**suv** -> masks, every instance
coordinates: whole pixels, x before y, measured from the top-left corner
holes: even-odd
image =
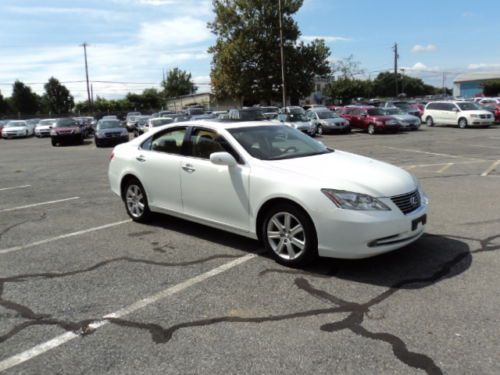
[[[56,146],[61,144],[65,142],[76,142],[79,144],[84,144],[84,134],[82,130],[77,121],[72,118],[63,118],[57,120],[53,126],[50,133],[52,146]]]
[[[371,136],[377,132],[396,132],[400,130],[400,126],[398,122],[394,117],[385,115],[384,111],[380,108],[369,106],[348,106],[343,108],[340,114],[343,118],[347,119],[350,123],[351,128],[356,128],[366,130]]]
[[[493,114],[483,109],[477,104],[472,102],[458,101],[437,101],[426,104],[423,117],[428,126],[441,125],[456,125],[460,128],[465,128],[469,126],[488,126],[492,124],[494,120]]]

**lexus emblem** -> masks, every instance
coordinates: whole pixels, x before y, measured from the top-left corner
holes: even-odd
[[[412,206],[416,206],[418,203],[417,197],[413,196],[410,198],[410,202]]]

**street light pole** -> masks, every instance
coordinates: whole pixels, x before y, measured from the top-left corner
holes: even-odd
[[[87,57],[87,53],[86,49],[88,45],[85,41],[81,46],[84,48],[85,67],[86,75],[86,82],[87,86],[88,100],[89,108],[93,107],[92,106],[92,101],[91,97],[89,79],[88,68]]]
[[[283,36],[283,20],[282,5],[281,0],[278,0],[279,8],[279,22],[280,44],[281,64],[282,86],[282,104],[283,108],[286,107],[286,96],[285,73],[285,59],[284,55]]]

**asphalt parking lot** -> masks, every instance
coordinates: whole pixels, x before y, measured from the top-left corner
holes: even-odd
[[[0,140],[0,370],[10,374],[340,374],[500,374],[500,281],[500,126],[488,129],[424,128],[417,132],[370,136],[364,133],[322,136],[322,141],[332,147],[369,156],[401,166],[418,176],[431,201],[427,234],[412,245],[398,251],[370,259],[353,261],[322,259],[304,270],[285,269],[266,256],[258,242],[170,217],[160,216],[150,225],[131,223],[119,198],[110,193],[107,180],[107,164],[111,148],[97,149],[89,139],[83,146],[52,147],[49,139]]]

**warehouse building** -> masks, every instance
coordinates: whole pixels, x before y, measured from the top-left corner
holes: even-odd
[[[496,71],[490,72],[473,72],[461,74],[456,77],[454,81],[453,95],[456,97],[470,98],[483,94],[483,84],[488,81],[495,80],[500,80],[500,70]]]

